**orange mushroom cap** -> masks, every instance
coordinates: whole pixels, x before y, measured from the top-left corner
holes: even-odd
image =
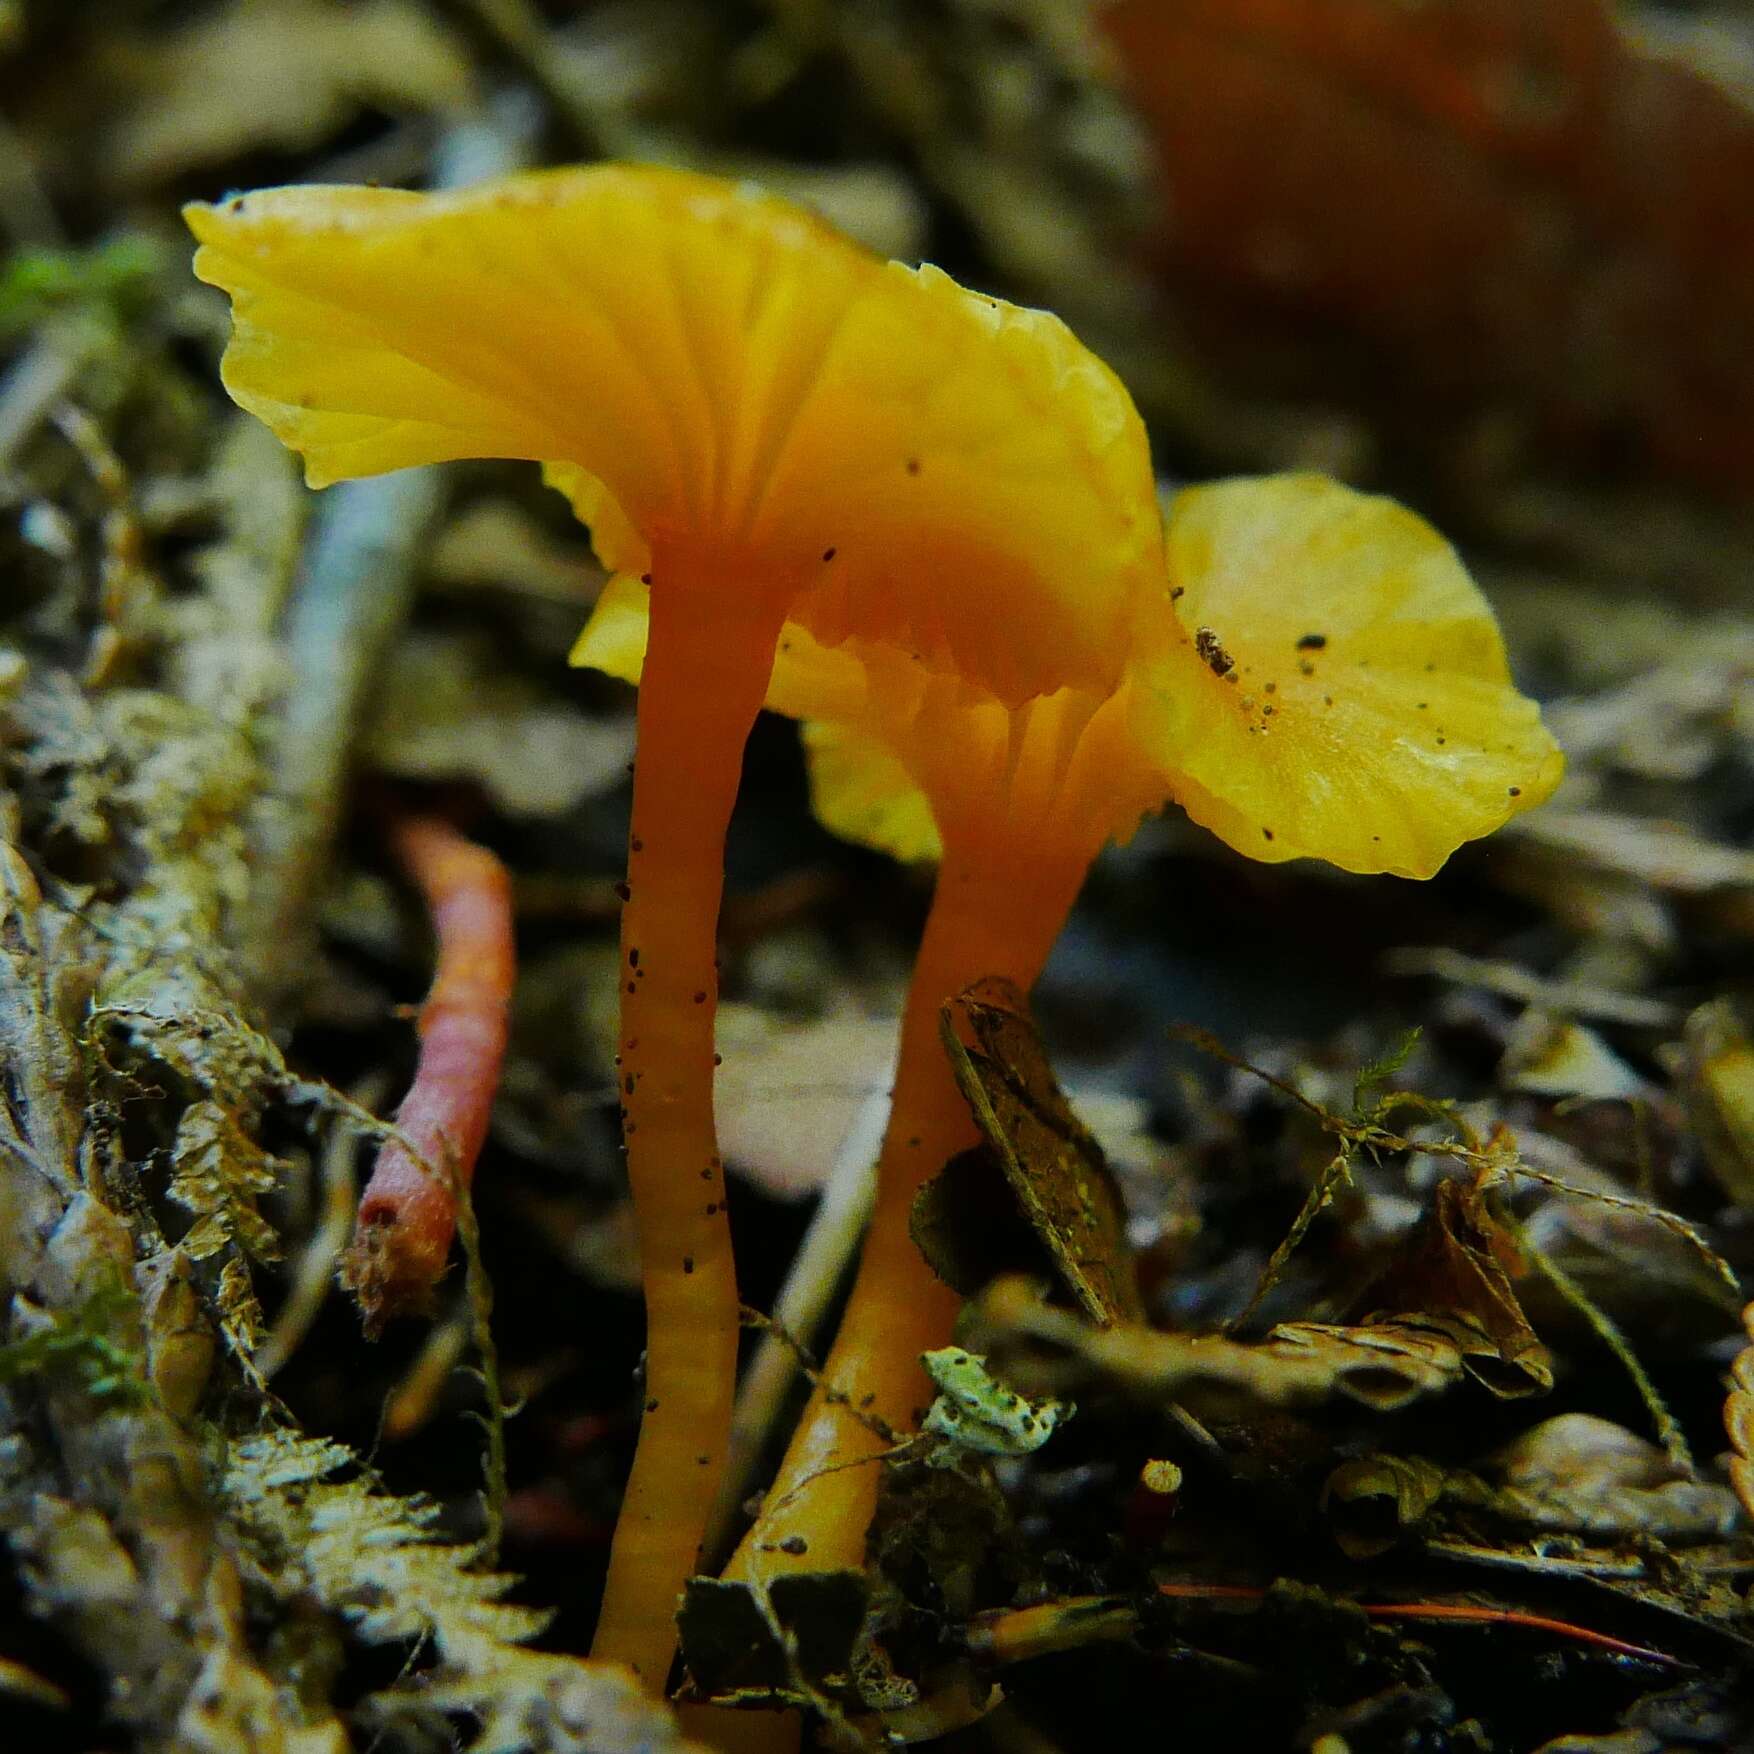
[[[667,168],[610,165],[520,175],[464,191],[430,194],[342,186],[276,188],[184,210],[200,243],[195,272],[232,294],[236,329],[222,368],[228,390],[304,457],[312,485],[445,459],[504,455],[538,460],[572,499],[611,568],[714,588],[767,589],[824,645],[856,635],[905,647],[929,667],[973,678],[1008,703],[1073,682],[1111,688],[1118,680],[1130,600],[1162,582],[1153,483],[1144,431],[1122,385],[1056,318],[968,292],[936,269],[885,264],[794,207],[746,186]]]
[[[939,819],[992,805],[1021,774],[1030,736],[1063,735],[1053,808],[1067,837],[1094,846],[1127,836],[1142,815],[1172,800],[1238,851],[1264,861],[1312,856],[1356,872],[1430,877],[1454,849],[1551,795],[1564,763],[1533,702],[1516,692],[1490,607],[1447,542],[1405,507],[1313,474],[1229,480],[1180,492],[1165,531],[1171,589],[1134,633],[1123,697],[1102,704],[1071,689],[1008,710],[976,686],[931,677],[900,655],[853,641],[829,651],[799,626],[785,629],[768,692],[768,707],[804,720],[814,804],[826,827],[909,861],[940,856]],[[605,590],[575,649],[573,660],[637,682],[645,643],[646,592],[637,580],[617,577]]]

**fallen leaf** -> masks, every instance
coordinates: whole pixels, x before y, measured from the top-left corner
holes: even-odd
[[[1373,1324],[1386,1319],[1400,1328],[1430,1326],[1453,1341],[1469,1372],[1500,1398],[1547,1392],[1553,1383],[1550,1355],[1529,1326],[1509,1280],[1525,1268],[1515,1241],[1490,1211],[1482,1181],[1447,1178],[1437,1183],[1430,1208],[1389,1267],[1369,1286],[1354,1306],[1355,1317]]]
[[[1027,1281],[1009,1277],[991,1284],[976,1303],[968,1339],[992,1357],[1004,1356],[1004,1375],[1032,1392],[1060,1391],[1081,1381],[1103,1381],[1153,1402],[1199,1385],[1238,1392],[1264,1403],[1301,1405],[1339,1395],[1383,1412],[1397,1411],[1420,1397],[1442,1392],[1465,1379],[1463,1353],[1455,1340],[1432,1325],[1386,1321],[1353,1327],[1315,1323],[1281,1324],[1257,1342],[1166,1333],[1127,1323],[1097,1328],[1080,1316],[1048,1304]],[[1021,1341],[1045,1342],[1065,1352],[1079,1368],[1040,1367],[1019,1351]]]
[[[1101,1324],[1140,1318],[1142,1308],[1125,1239],[1125,1212],[1099,1143],[1075,1114],[1055,1078],[1022,992],[1008,981],[989,979],[976,984],[943,1006],[942,1034],[956,1079],[1019,1204],[1085,1312]]]
[[[1497,1513],[1539,1528],[1570,1530],[1597,1536],[1645,1535],[1670,1542],[1721,1538],[1735,1532],[1742,1518],[1736,1495],[1724,1486],[1684,1477],[1661,1448],[1617,1424],[1589,1413],[1571,1412],[1541,1422],[1495,1454],[1483,1471],[1500,1485],[1489,1506]]]
[[[1639,36],[1605,0],[1452,0],[1442,5],[1357,5],[1354,0],[1116,0],[1099,14],[1157,142],[1163,194],[1159,257],[1179,314],[1202,325],[1212,346],[1252,350],[1256,376],[1289,353],[1285,382],[1358,385],[1360,341],[1385,380],[1430,408],[1527,408],[1543,440],[1608,457],[1629,445],[1662,468],[1744,500],[1754,491],[1754,334],[1742,289],[1754,268],[1754,228],[1742,193],[1754,180],[1754,110],[1710,58],[1740,39],[1700,24]],[[1292,347],[1263,348],[1275,325]]]
[[[135,99],[116,122],[109,149],[125,180],[135,187],[163,182],[181,172],[268,147],[291,152],[319,143],[362,108],[421,113],[458,113],[471,102],[473,85],[467,58],[426,9],[408,0],[366,0],[350,6],[333,0],[235,0],[224,9],[153,40],[131,40],[117,47],[114,73]]]
[[[1754,1045],[1732,1001],[1722,998],[1699,1007],[1687,1018],[1679,1059],[1689,1110],[1709,1166],[1721,1186],[1743,1209],[1754,1205]]]
[[[1511,1029],[1499,1070],[1499,1079],[1507,1088],[1560,1098],[1581,1097],[1597,1100],[1631,1099],[1647,1093],[1645,1082],[1595,1032],[1579,1022],[1558,1017],[1540,1008],[1529,1008]]]
[[[474,778],[511,815],[533,817],[561,814],[623,782],[634,751],[633,715],[594,718],[506,670],[503,656],[485,637],[415,634],[397,644],[383,679],[367,747],[370,763],[391,776],[420,780]]]
[[[800,1198],[821,1188],[843,1147],[855,1136],[868,1142],[870,1160],[875,1161],[885,1120],[897,1039],[897,1018],[886,1013],[867,1013],[850,1004],[817,1018],[801,1019],[752,1005],[726,1002],[718,1008],[716,1033],[722,1060],[713,1092],[720,1148],[729,1164],[780,1198]]]

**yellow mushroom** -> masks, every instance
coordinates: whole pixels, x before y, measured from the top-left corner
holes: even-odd
[[[1033,983],[1096,852],[1170,800],[1252,859],[1313,856],[1354,871],[1429,877],[1461,842],[1483,835],[1552,792],[1564,764],[1534,705],[1515,691],[1492,612],[1449,545],[1402,506],[1309,474],[1221,482],[1178,494],[1167,525],[1168,578],[1129,630],[1126,677],[1114,692],[1073,686],[1017,704],[854,639],[830,650],[797,625],[783,631],[767,704],[803,720],[816,809],[829,828],[905,859],[941,858],[938,886],[908,996],[892,1116],[880,1163],[878,1201],[855,1287],[823,1375],[838,1396],[816,1395],[730,1574],[749,1576],[859,1564],[876,1487],[874,1468],[843,1466],[881,1447],[845,1400],[906,1430],[928,1393],[916,1359],[945,1339],[956,1304],[911,1246],[907,1218],[918,1185],[976,1137],[937,1040],[940,1003],[982,975]],[[607,590],[574,653],[575,660],[636,680],[645,636],[646,591],[626,578]]]
[[[1137,598],[1161,590],[1161,550],[1146,441],[1125,390],[1054,318],[967,292],[938,271],[882,263],[800,211],[748,187],[672,170],[614,165],[531,174],[452,194],[304,186],[189,207],[198,274],[232,294],[235,330],[222,370],[228,390],[303,456],[311,485],[446,459],[489,456],[534,459],[571,498],[607,566],[650,587],[650,648],[640,700],[623,944],[620,1078],[649,1324],[645,1421],[612,1552],[596,1654],[626,1661],[658,1688],[671,1664],[676,1599],[696,1553],[727,1445],[738,1309],[711,1108],[716,929],[725,831],[747,737],[788,619],[822,644],[894,645],[924,672],[972,680],[1006,707],[1069,685],[1107,693],[1117,686]]]

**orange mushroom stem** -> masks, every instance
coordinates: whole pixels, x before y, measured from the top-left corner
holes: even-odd
[[[811,1402],[766,1498],[763,1514],[726,1569],[727,1577],[767,1577],[787,1569],[833,1569],[860,1565],[879,1481],[876,1467],[855,1465],[885,1451],[879,1421],[904,1434],[915,1430],[931,1395],[918,1355],[947,1341],[961,1300],[932,1273],[911,1236],[910,1217],[918,1190],[956,1154],[979,1141],[966,1101],[956,1087],[940,1035],[942,1003],[986,975],[1004,975],[1025,991],[1035,983],[1102,841],[1071,846],[1034,834],[1020,821],[1004,840],[948,840],[904,1007],[890,1121],[879,1160],[876,1200],[852,1293]]]
[[[638,740],[621,936],[618,1074],[628,1172],[637,1214],[648,1333],[641,1435],[613,1539],[596,1652],[623,1660],[661,1686],[674,1642],[675,1587],[698,1567],[706,1514],[728,1449],[739,1333],[725,1313],[738,1299],[712,1105],[711,1067],[718,980],[716,941],[726,832],[740,777],[743,749],[762,698],[780,616],[745,615],[733,625],[702,614],[686,588],[653,589],[652,646],[638,705]],[[654,1579],[674,1580],[668,1591],[651,1587]]]
[[[1123,628],[1161,574],[1153,485],[1142,427],[1122,386],[1055,318],[970,293],[936,270],[883,263],[792,206],[740,184],[655,167],[608,165],[532,174],[435,196],[361,188],[286,188],[188,208],[198,274],[232,294],[235,330],[221,371],[230,393],[304,456],[310,485],[448,459],[507,456],[539,461],[585,521],[616,582],[651,586],[651,658],[642,695],[622,947],[621,1092],[648,1312],[646,1411],[594,1648],[662,1686],[674,1650],[674,1606],[695,1559],[726,1451],[739,1314],[712,1117],[713,953],[725,831],[746,739],[786,618],[829,647],[858,639],[1013,704],[1073,684],[1106,693],[1119,682]]]

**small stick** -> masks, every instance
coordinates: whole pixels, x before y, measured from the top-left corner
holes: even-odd
[[[334,1128],[319,1157],[321,1200],[318,1224],[292,1269],[292,1283],[266,1339],[254,1356],[255,1366],[266,1381],[286,1365],[315,1322],[332,1285],[337,1264],[353,1232],[358,1189],[356,1170],[359,1136],[355,1129],[345,1126]],[[373,1074],[357,1094],[369,1106],[376,1106],[386,1093],[381,1074]]]
[[[715,1554],[736,1522],[752,1476],[800,1366],[798,1351],[781,1337],[782,1332],[809,1346],[868,1222],[875,1192],[874,1166],[889,1111],[887,1092],[864,1103],[838,1153],[817,1209],[774,1306],[773,1325],[765,1331],[740,1384],[734,1406],[731,1445],[725,1474],[704,1541],[706,1554]]]
[[[1139,1607],[1124,1597],[1084,1596],[1040,1604],[1028,1608],[990,1611],[977,1617],[967,1633],[970,1652],[990,1662],[1005,1664],[1088,1644],[1126,1638],[1138,1627]],[[1447,1622],[1521,1628],[1544,1632],[1635,1660],[1673,1668],[1688,1666],[1673,1656],[1568,1621],[1515,1609],[1469,1603],[1415,1601],[1346,1603],[1371,1620]],[[1192,1583],[1162,1583],[1154,1591],[1166,1599],[1263,1605],[1269,1592],[1258,1586]]]
[[[485,1136],[505,1050],[515,959],[509,877],[498,859],[435,817],[403,816],[389,831],[396,856],[427,902],[439,944],[436,977],[419,1017],[420,1051],[414,1080],[396,1118],[400,1135],[384,1147],[359,1205],[356,1237],[342,1271],[373,1334],[392,1316],[425,1308],[446,1264],[457,1223],[457,1190],[468,1188]]]

